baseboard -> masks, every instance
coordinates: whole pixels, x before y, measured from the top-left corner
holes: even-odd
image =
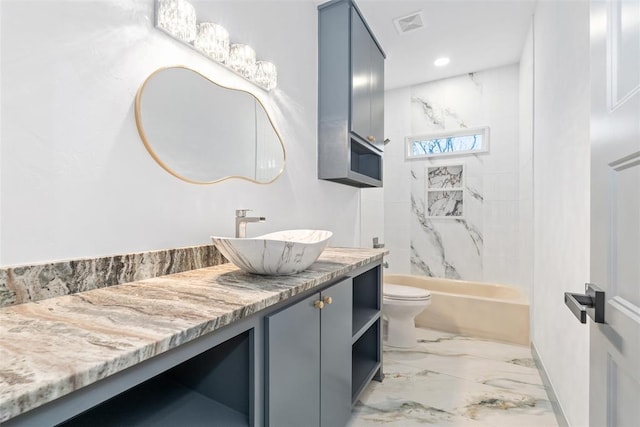
[[[548,376],[546,371],[533,342],[531,342],[531,350],[534,361],[540,373],[545,389],[547,393],[554,412],[554,414],[558,423],[559,427],[569,427],[566,417],[558,400],[557,396]]]

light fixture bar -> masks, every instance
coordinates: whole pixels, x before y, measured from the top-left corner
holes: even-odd
[[[244,44],[230,44],[228,31],[218,24],[209,22],[202,22],[197,25],[195,8],[186,0],[155,0],[155,27],[178,41],[194,49],[208,58],[247,80],[268,91],[274,89],[277,85],[277,69],[273,63],[265,61],[256,61],[255,52],[251,46]]]

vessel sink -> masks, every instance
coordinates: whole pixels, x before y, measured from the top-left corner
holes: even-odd
[[[234,238],[211,236],[213,243],[224,256],[243,271],[261,275],[289,275],[298,273],[306,269],[315,262],[327,245],[332,232],[323,230],[286,230],[267,234],[252,238]]]

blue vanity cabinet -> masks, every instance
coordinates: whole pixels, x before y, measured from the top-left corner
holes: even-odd
[[[348,278],[275,313],[267,316],[265,322],[265,366],[266,382],[265,425],[272,427],[336,427],[346,425],[350,417],[351,406],[352,312],[352,280]]]
[[[315,273],[312,268],[305,273],[309,278],[291,278],[292,287],[275,278],[272,286],[282,287],[282,292],[277,294],[278,302],[254,312],[245,313],[236,320],[209,333],[203,334],[109,376],[3,422],[1,427],[92,426],[162,427],[208,425],[231,427],[344,427],[350,421],[352,406],[372,379],[382,380],[382,363],[380,319],[381,297],[381,259],[361,261],[345,258],[345,261],[322,261]],[[261,282],[248,275],[246,285],[260,287]],[[326,272],[329,267],[334,272],[329,279]],[[238,314],[246,309],[236,307],[234,313]],[[323,279],[313,280],[321,274]]]
[[[326,304],[321,311],[320,338],[321,348],[321,365],[320,374],[321,396],[321,406],[320,422],[321,427],[332,427],[345,425],[351,414],[351,399],[352,375],[351,362],[352,358],[350,329],[352,320],[352,279],[347,279],[321,293],[322,300],[327,302],[327,298],[331,298],[331,304]]]

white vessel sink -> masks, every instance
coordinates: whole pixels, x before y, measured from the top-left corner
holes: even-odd
[[[212,236],[213,243],[226,258],[242,270],[246,272],[263,275],[289,275],[298,273],[306,269],[315,262],[327,245],[332,232],[321,230],[287,230],[267,234],[253,238],[233,238]]]

